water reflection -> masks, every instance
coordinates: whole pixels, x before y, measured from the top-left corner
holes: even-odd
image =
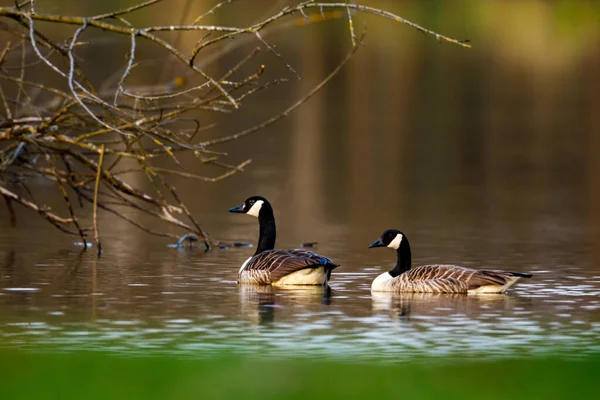
[[[395,293],[371,292],[373,313],[384,313],[388,314],[393,318],[398,318],[401,320],[410,320],[410,316],[451,315],[469,315],[479,314],[482,309],[511,308],[512,295],[495,294],[477,295],[453,294],[411,293]]]
[[[243,315],[256,325],[268,325],[276,321],[276,313],[289,313],[289,309],[293,309],[296,311],[313,313],[317,311],[314,306],[331,304],[331,295],[332,291],[329,286],[304,286],[284,288],[274,288],[270,286],[244,285],[240,285],[239,290],[240,306]]]
[[[267,325],[271,323],[275,320],[275,295],[272,287],[250,286],[241,286],[239,291],[241,310],[242,314],[251,320],[255,325]]]

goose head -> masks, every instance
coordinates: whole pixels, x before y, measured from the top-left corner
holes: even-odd
[[[240,213],[247,214],[252,216],[259,217],[260,212],[264,205],[269,205],[267,199],[261,196],[253,196],[246,199],[241,205],[229,209],[229,212],[236,213]]]
[[[405,237],[403,233],[396,229],[389,229],[384,231],[381,237],[377,240],[369,245],[369,248],[382,247],[388,247],[397,250],[399,249],[402,242]]]

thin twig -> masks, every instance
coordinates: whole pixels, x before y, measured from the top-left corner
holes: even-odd
[[[286,61],[280,53],[276,51],[275,47],[265,40],[262,37],[258,31],[256,31],[255,34],[259,41],[265,45],[269,51],[271,51],[295,76],[300,80],[301,78],[297,71],[292,67],[290,63]]]
[[[346,56],[331,73],[316,86],[304,97],[280,113],[270,118],[265,121],[250,128],[241,131],[232,135],[206,141],[199,144],[200,146],[207,147],[217,144],[229,142],[259,131],[285,117],[295,110],[311,98],[332,79],[337,75],[354,54],[358,48],[358,46],[354,46]],[[364,36],[364,34],[361,38],[361,42]]]
[[[16,215],[12,206],[12,204],[10,198],[6,196],[3,196],[9,215],[9,222],[12,227],[16,226]]]
[[[193,23],[194,25],[198,23],[201,20],[209,15],[214,14],[218,9],[226,4],[229,4],[237,0],[226,0],[217,4],[210,9],[206,12],[198,17],[197,17]]]
[[[8,190],[4,187],[0,185],[0,194],[11,200],[16,202],[39,213],[56,226],[65,229],[59,225],[68,225],[74,221],[70,218],[63,218],[51,212],[46,209],[42,208],[35,204]],[[71,232],[68,233],[78,234]]]
[[[79,223],[76,217],[71,203],[67,192],[59,176],[56,166],[52,161],[50,155],[46,153],[46,158],[49,163],[52,167],[53,172],[57,179],[56,178],[57,185],[60,191],[67,206],[70,215],[84,245],[84,249],[88,248],[87,247],[87,243],[85,235],[82,228]]]
[[[356,37],[354,32],[354,28],[351,11],[350,12],[350,8],[347,7],[346,9],[348,17],[349,27],[352,44],[354,46],[356,46]],[[346,0],[346,4],[348,4],[350,0]]]
[[[102,145],[98,163],[97,168],[97,172],[94,190],[93,216],[93,222],[94,236],[96,244],[98,255],[102,252],[101,242],[100,241],[98,229],[97,216],[98,201],[99,193],[99,186],[102,174],[102,168],[104,157],[105,149],[105,145]]]
[[[111,18],[115,18],[122,15],[128,14],[134,11],[150,6],[163,0],[148,0],[148,1],[126,8],[112,12],[107,13],[98,15],[90,18],[90,19],[95,20],[99,20]]]

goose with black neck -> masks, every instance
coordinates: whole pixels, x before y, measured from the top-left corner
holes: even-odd
[[[369,245],[369,248],[382,247],[387,247],[397,250],[397,263],[393,269],[378,276],[372,283],[371,290],[376,292],[451,293],[479,294],[486,293],[503,293],[521,278],[531,278],[532,274],[517,272],[510,272],[498,270],[477,270],[454,265],[424,265],[411,268],[411,252],[408,240],[402,232],[396,229],[385,230],[379,239]]]
[[[239,206],[229,209],[233,213],[244,213],[258,218],[259,224],[259,238],[255,254],[247,259],[242,265],[238,273],[238,282],[242,284],[250,284],[280,286],[295,285],[328,285],[332,270],[339,266],[328,258],[304,249],[295,249],[285,250],[275,249],[276,233],[275,219],[273,209],[268,200],[261,196],[252,196],[247,199]]]

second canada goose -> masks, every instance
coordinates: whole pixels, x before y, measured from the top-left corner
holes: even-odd
[[[531,274],[516,272],[509,272],[497,270],[478,270],[452,265],[423,265],[411,269],[411,255],[410,246],[407,238],[400,230],[390,229],[383,232],[381,238],[369,245],[369,248],[380,247],[389,247],[397,250],[397,264],[393,269],[378,276],[373,282],[371,287],[372,291],[391,292],[459,293],[476,294],[474,293],[504,293],[507,289],[521,278],[532,278]]]
[[[259,196],[252,196],[247,199],[240,206],[232,208],[228,211],[235,213],[243,213],[259,218],[259,240],[255,254],[246,260],[242,265],[238,274],[238,282],[262,285],[284,286],[289,285],[326,285],[331,276],[331,271],[339,266],[328,258],[304,249],[279,250],[275,249],[276,229],[273,208],[266,198]]]

